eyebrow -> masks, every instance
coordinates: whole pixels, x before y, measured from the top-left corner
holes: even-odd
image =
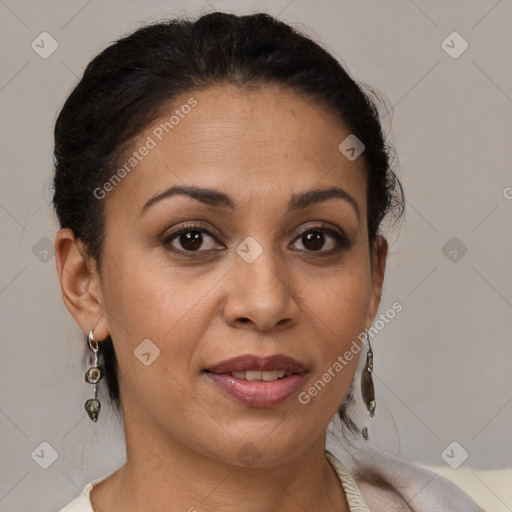
[[[141,215],[156,203],[176,195],[183,195],[191,198],[210,206],[228,208],[232,210],[236,209],[236,201],[226,194],[215,189],[205,188],[194,186],[173,186],[152,196],[144,205],[138,215]],[[305,208],[333,198],[344,200],[352,206],[359,220],[360,218],[360,213],[358,205],[356,201],[351,195],[341,188],[332,186],[327,188],[319,189],[315,189],[293,195],[288,206],[287,213]]]

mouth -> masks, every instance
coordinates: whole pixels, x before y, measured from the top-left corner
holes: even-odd
[[[250,354],[246,354],[229,359],[207,368],[206,371],[217,374],[235,373],[239,374],[244,373],[249,375],[247,380],[265,380],[262,375],[277,372],[275,379],[273,375],[271,380],[275,380],[295,373],[303,373],[307,371],[306,365],[290,357],[283,355],[275,355],[263,357]]]
[[[280,370],[266,371],[249,370],[247,371],[234,371],[229,374],[236,378],[244,380],[253,382],[258,381],[270,382],[278,380],[292,375],[292,372],[288,372],[283,369],[278,369]]]
[[[207,368],[204,373],[217,388],[236,400],[252,407],[262,408],[275,406],[287,400],[295,393],[307,374],[307,366],[287,356],[277,355],[262,357],[249,354],[227,360]]]

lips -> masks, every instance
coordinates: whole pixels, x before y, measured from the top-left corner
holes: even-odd
[[[260,357],[248,354],[229,359],[207,369],[210,373],[221,374],[234,372],[261,371],[266,371],[284,370],[287,374],[298,373],[304,373],[307,369],[305,365],[285,355],[276,355],[265,357]]]
[[[277,355],[262,357],[248,354],[229,359],[208,368],[204,372],[217,387],[232,398],[247,405],[254,407],[270,407],[278,405],[292,396],[297,390],[307,373],[307,366],[285,355]]]

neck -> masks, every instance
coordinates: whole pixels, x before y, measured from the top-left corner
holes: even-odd
[[[127,456],[126,464],[110,477],[96,486],[91,493],[91,502],[95,510],[106,512],[140,512],[150,510],[201,512],[235,511],[240,512],[288,512],[300,510],[318,510],[320,502],[323,510],[345,512],[350,510],[339,478],[325,456],[325,434],[304,451],[282,464],[274,464],[270,467],[250,467],[231,464],[206,456],[178,443],[156,442],[154,437],[141,443],[142,436],[126,436]]]

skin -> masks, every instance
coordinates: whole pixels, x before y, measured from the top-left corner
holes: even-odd
[[[60,230],[56,238],[57,267],[64,303],[86,335],[93,326],[95,339],[102,340],[111,334],[118,359],[127,453],[127,464],[92,490],[91,499],[95,511],[189,510],[208,511],[274,511],[319,510],[349,510],[343,489],[324,452],[327,426],[339,408],[355,375],[358,354],[306,406],[299,402],[297,394],[310,388],[372,323],[379,307],[388,245],[382,237],[371,259],[366,224],[366,182],[363,157],[350,162],[337,147],[351,133],[330,111],[292,92],[271,85],[246,93],[228,84],[181,96],[133,144],[134,151],[142,145],[153,128],[192,96],[199,102],[105,198],[105,237],[101,276],[85,257],[85,249],[68,228]],[[276,407],[256,408],[240,403],[221,391],[201,371],[214,364],[245,353],[261,355],[285,354],[306,364],[309,373],[296,394]],[[158,202],[139,215],[145,201],[173,185],[192,185],[220,190],[237,202],[236,210],[208,205],[180,194]],[[287,206],[292,194],[333,186],[341,188],[356,201],[360,217],[348,201],[335,197],[287,214]],[[179,236],[164,244],[163,238],[189,221],[197,221],[206,231],[193,259],[171,252],[168,247],[187,252]],[[318,228],[323,226],[344,231],[352,245],[328,256],[337,243],[329,232],[316,245],[297,232],[302,227]],[[249,264],[234,251],[247,236],[255,238],[264,252]],[[160,349],[160,356],[146,367],[133,353],[144,339],[149,339]],[[260,459],[249,465],[238,453],[251,445]]]

